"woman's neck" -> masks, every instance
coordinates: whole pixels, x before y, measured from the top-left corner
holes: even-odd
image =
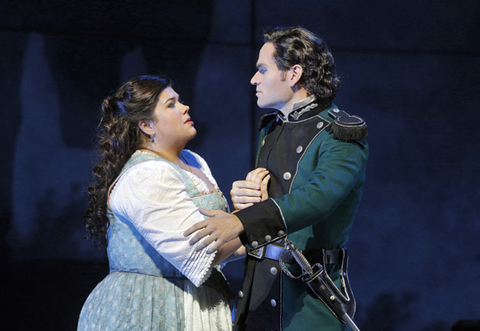
[[[200,167],[196,166],[190,164],[186,158],[182,157],[181,150],[177,152],[172,151],[163,149],[153,149],[152,146],[147,146],[139,148],[140,151],[156,155],[171,162],[175,164],[180,168],[187,172],[189,172],[193,174],[201,180],[207,185],[208,190],[213,192],[216,189],[215,186],[205,174]]]
[[[157,146],[153,144],[149,144],[146,146],[141,146],[139,149],[145,152],[147,152],[158,156],[179,166],[183,168],[185,164],[181,157],[181,153],[183,149],[184,148],[163,148],[159,146]]]

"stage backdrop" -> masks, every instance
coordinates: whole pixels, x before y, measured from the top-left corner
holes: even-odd
[[[187,147],[204,156],[227,197],[233,180],[243,179],[254,163],[258,119],[263,111],[256,107],[253,87],[249,83],[262,42],[262,30],[267,27],[301,25],[321,35],[331,46],[343,84],[335,103],[347,112],[361,116],[368,122],[371,151],[363,200],[350,237],[350,277],[358,302],[356,321],[363,331],[447,331],[459,320],[480,320],[480,287],[476,283],[480,274],[479,163],[480,83],[480,2],[476,0],[448,1],[350,0],[340,1],[228,0],[206,1],[30,1],[1,1],[0,6],[0,100],[1,123],[0,286],[2,330],[74,330],[81,306],[92,288],[109,272],[105,252],[94,249],[85,236],[82,218],[86,203],[86,191],[93,161],[93,139],[102,99],[127,80],[139,74],[167,74],[188,106],[199,134]],[[238,290],[243,270],[242,262],[234,262],[224,269],[233,287]]]

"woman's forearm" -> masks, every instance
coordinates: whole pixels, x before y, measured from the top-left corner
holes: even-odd
[[[246,250],[238,237],[221,246],[217,252],[212,264],[215,265],[224,262],[230,262],[244,257],[246,253]]]

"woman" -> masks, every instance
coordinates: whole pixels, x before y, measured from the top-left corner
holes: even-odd
[[[92,237],[107,247],[110,273],[92,292],[85,303],[80,315],[78,330],[229,330],[232,326],[230,305],[231,292],[218,264],[231,256],[240,256],[244,253],[239,239],[234,240],[213,254],[207,254],[208,247],[199,250],[189,244],[189,239],[182,234],[187,228],[205,218],[198,208],[227,210],[228,206],[213,177],[205,160],[193,152],[184,149],[186,143],[197,135],[194,124],[189,115],[189,107],[181,103],[168,78],[161,76],[142,76],[125,83],[115,94],[104,101],[98,137],[100,160],[93,170],[93,180],[89,190],[89,203],[84,222]]]

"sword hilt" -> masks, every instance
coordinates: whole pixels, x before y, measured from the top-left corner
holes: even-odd
[[[284,238],[284,244],[286,249],[291,252],[293,257],[300,266],[302,270],[302,272],[311,275],[313,274],[313,270],[310,264],[305,257],[293,244],[293,242],[288,239]]]

